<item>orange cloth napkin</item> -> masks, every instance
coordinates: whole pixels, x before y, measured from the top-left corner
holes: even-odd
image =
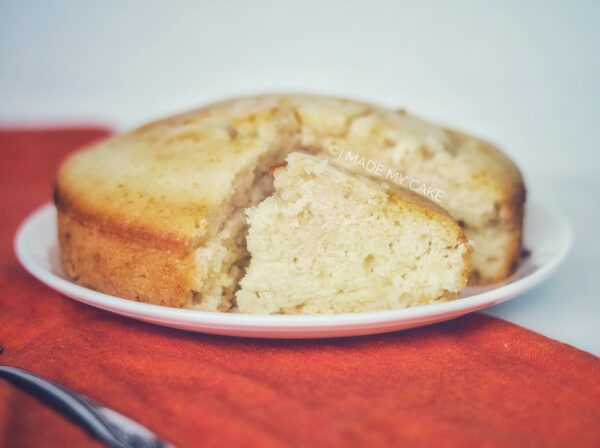
[[[37,206],[50,199],[52,183],[59,161],[72,150],[109,133],[99,128],[53,130],[0,130],[0,326],[1,364],[27,369],[80,391],[137,420],[179,447],[244,446],[250,447],[455,446],[513,447],[517,446],[600,447],[600,361],[596,357],[507,322],[476,314],[434,326],[382,335],[326,340],[287,341],[240,339],[188,333],[133,321],[71,301],[38,282],[19,267],[11,245],[18,224]],[[74,447],[99,446],[86,433],[0,380],[0,447]]]

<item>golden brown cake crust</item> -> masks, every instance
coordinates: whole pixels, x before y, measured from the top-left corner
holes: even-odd
[[[145,231],[136,231],[119,223],[107,221],[101,214],[83,213],[61,194],[57,187],[54,195],[58,216],[58,237],[61,250],[61,261],[66,274],[80,284],[116,296],[149,303],[177,307],[184,307],[189,298],[193,273],[192,250],[186,242]]]
[[[512,228],[510,232],[510,240],[508,244],[505,248],[507,255],[506,260],[498,276],[489,276],[483,279],[477,275],[477,271],[471,273],[470,280],[470,284],[489,284],[502,281],[511,275],[517,268],[520,262],[520,256],[522,248],[524,212],[526,197],[526,189],[523,180],[520,178],[507,192],[507,199],[503,206],[508,212],[509,217],[508,221],[512,223]]]

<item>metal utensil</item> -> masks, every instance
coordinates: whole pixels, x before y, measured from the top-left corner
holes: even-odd
[[[0,366],[0,376],[10,383],[44,402],[87,430],[93,436],[100,440],[107,446],[114,448],[174,448],[174,446],[162,440],[147,428],[127,417],[63,386],[24,370],[12,367]]]

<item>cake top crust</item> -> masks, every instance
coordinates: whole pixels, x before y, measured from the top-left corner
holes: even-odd
[[[195,247],[202,243],[232,197],[235,180],[241,173],[252,169],[267,154],[280,150],[282,161],[290,151],[299,150],[325,154],[329,145],[340,143],[396,167],[439,179],[442,184],[456,189],[463,188],[484,194],[500,203],[514,194],[512,190],[522,181],[519,171],[509,159],[491,145],[463,134],[436,126],[400,111],[394,111],[351,100],[311,95],[264,95],[225,101],[148,124],[75,153],[61,167],[57,178],[55,199],[58,207],[91,224],[125,238],[140,238],[154,245],[178,247]]]

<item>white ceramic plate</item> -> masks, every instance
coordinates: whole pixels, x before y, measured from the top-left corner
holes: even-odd
[[[348,336],[388,332],[430,324],[454,318],[495,305],[518,296],[546,279],[559,263],[564,259],[572,244],[572,233],[566,221],[558,214],[536,203],[530,203],[527,207],[524,242],[531,253],[512,277],[502,284],[487,287],[467,288],[458,300],[412,308],[387,311],[349,314],[323,315],[248,315],[187,310],[140,303],[105,294],[77,285],[66,277],[60,267],[56,234],[56,211],[53,205],[47,204],[36,211],[25,220],[16,235],[15,246],[19,260],[30,273],[45,284],[69,297],[92,306],[136,319],[157,324],[191,331],[234,336],[270,338],[311,338]]]

